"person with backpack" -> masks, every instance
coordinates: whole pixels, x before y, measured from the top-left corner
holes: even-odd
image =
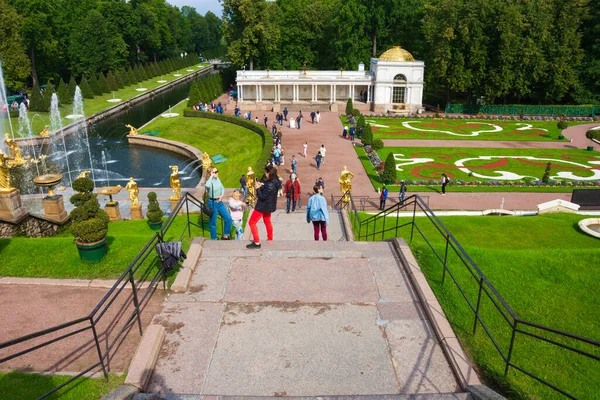
[[[316,156],[315,158],[317,166],[317,169],[320,170],[321,163],[323,158],[321,152],[322,151],[319,151]]]
[[[449,182],[449,180],[448,176],[444,173],[442,173],[441,184],[442,195],[445,195],[446,191],[446,187]]]
[[[314,194],[310,198],[307,204],[306,213],[307,223],[313,222],[314,234],[314,238],[317,242],[319,239],[319,230],[324,241],[327,241],[327,232],[326,228],[329,222],[329,215],[326,198],[322,195],[323,187],[319,185],[314,185],[313,190]]]
[[[281,183],[277,174],[277,168],[268,165],[265,169],[265,178],[264,182],[255,182],[257,201],[254,209],[248,221],[252,235],[253,241],[245,248],[252,249],[261,249],[261,244],[257,224],[261,217],[264,221],[267,233],[267,241],[273,240],[273,228],[271,220],[271,214],[276,211],[277,203],[277,192],[281,187]]]
[[[389,193],[387,188],[386,185],[383,185],[380,197],[380,204],[379,208],[380,210],[384,210],[385,208],[385,204]]]
[[[295,210],[300,193],[300,185],[294,173],[292,173],[289,178],[285,184],[283,191],[286,197],[286,213],[290,213],[290,204],[291,206],[291,211],[294,212]]]

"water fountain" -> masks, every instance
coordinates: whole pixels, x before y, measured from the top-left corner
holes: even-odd
[[[104,150],[103,149],[101,153],[102,157],[102,163],[104,167],[105,172],[105,176],[106,186],[110,186],[110,182],[107,165],[107,161],[106,154]]]
[[[169,108],[168,108],[166,113],[161,114],[161,117],[166,118],[171,118],[179,116],[179,113],[174,113],[170,112],[170,111],[172,107],[169,104]]]
[[[161,83],[165,83],[168,81],[164,79],[162,74],[159,81],[158,79],[157,82],[163,84]]]
[[[4,121],[0,128],[2,128],[2,133],[6,132],[10,129],[11,136],[14,140],[14,134],[11,122],[10,114],[9,110],[10,106],[8,103],[5,84],[4,79],[2,68],[2,63],[0,59],[0,111],[5,103],[6,107],[6,119],[8,127],[4,126]],[[0,119],[5,120],[0,115]]]
[[[146,91],[149,89],[142,87],[142,85],[140,82],[139,87],[139,88],[134,89],[137,91],[144,92],[142,91]]]
[[[87,126],[83,108],[83,97],[79,85],[76,88],[73,106],[73,115],[81,115],[82,117],[77,124],[77,132],[72,139],[73,147],[76,151],[75,156],[75,166],[77,170],[81,171],[85,169],[91,170],[92,178],[94,181],[95,177],[87,127]],[[86,151],[89,159],[89,165],[85,165],[83,160]]]
[[[117,98],[115,98],[115,94],[114,92],[110,92],[112,93],[112,98],[107,100],[107,102],[112,103],[117,103],[122,101],[121,99]]]
[[[32,137],[31,126],[28,116],[28,111],[25,102],[22,102],[19,107],[19,115],[18,119],[19,127],[17,132],[19,137],[23,139],[28,139]],[[38,157],[34,144],[33,140],[28,140],[25,149],[25,158],[30,159],[35,161]],[[40,174],[39,168],[37,162],[34,163],[36,167],[37,175],[41,175]]]
[[[50,132],[55,132],[56,134],[52,136],[49,148],[49,151],[52,155],[53,159],[58,161],[60,166],[63,171],[66,169],[67,173],[66,182],[69,187],[72,183],[72,177],[66,144],[64,134],[62,130],[63,126],[62,120],[59,109],[58,97],[56,93],[53,93],[51,98],[50,117]],[[60,134],[62,147],[62,151],[58,151],[56,142],[58,134]]]

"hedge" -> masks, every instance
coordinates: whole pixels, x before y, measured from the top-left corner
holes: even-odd
[[[255,124],[255,123],[232,116],[223,114],[194,110],[184,110],[184,117],[195,117],[212,119],[234,124],[245,128],[260,135],[262,139],[263,149],[262,153],[254,167],[255,174],[259,174],[263,171],[268,161],[271,157],[272,141],[265,138],[271,138],[271,134],[264,126]]]

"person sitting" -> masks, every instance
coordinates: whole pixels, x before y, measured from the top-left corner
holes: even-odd
[[[19,109],[19,104],[15,101],[14,100],[11,104],[11,110],[16,111]]]

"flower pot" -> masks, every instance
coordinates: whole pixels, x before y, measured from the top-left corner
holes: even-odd
[[[148,221],[148,224],[152,230],[160,230],[162,227],[163,222],[162,220],[159,222],[154,222]]]
[[[594,151],[594,147],[592,146],[587,146],[587,151]]]
[[[81,243],[77,241],[76,242],[77,247],[81,260],[91,262],[97,262],[101,260],[106,255],[107,251],[106,238],[104,238],[98,242],[90,243]]]

